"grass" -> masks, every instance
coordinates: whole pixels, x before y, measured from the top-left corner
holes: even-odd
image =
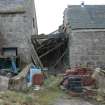
[[[37,93],[40,95],[38,95],[40,99],[41,100],[37,100],[41,102],[39,103],[42,105],[52,105],[52,104],[56,99],[64,94],[58,87],[59,81],[60,83],[61,78],[59,77],[50,76],[49,79],[46,80],[44,85],[45,87],[45,89]]]
[[[54,103],[55,103],[57,99],[62,98],[63,95],[64,97],[64,99],[66,95],[67,96],[66,98],[73,99],[74,99],[74,97],[70,97],[69,95],[69,98],[66,93],[61,91],[58,86],[58,85],[60,82],[62,78],[63,77],[57,76],[58,77],[50,76],[49,75],[48,79],[46,79],[43,86],[41,90],[37,91],[34,90],[33,87],[32,87],[20,92],[13,91],[9,91],[9,90],[4,92],[0,92],[0,105],[54,105]],[[93,103],[93,105],[105,105],[105,102],[96,102],[96,100],[90,99],[86,101],[90,101],[88,102]],[[78,96],[77,98],[79,98]],[[75,98],[76,100],[76,97]]]
[[[42,89],[38,91],[33,90],[33,88],[30,88],[26,90],[23,92],[9,91],[1,92],[0,95],[0,105],[53,105],[53,104],[56,100],[58,98],[63,95],[65,94],[58,88],[58,85],[61,79],[62,78],[58,76],[58,77],[57,77],[52,76],[48,77],[47,81],[46,79],[44,85]]]

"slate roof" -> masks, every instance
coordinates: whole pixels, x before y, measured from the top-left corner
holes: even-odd
[[[105,28],[105,5],[84,5],[84,7],[82,7],[79,5],[73,5],[69,6],[66,10],[65,8],[64,16],[67,16],[67,20],[65,20],[69,22],[68,23],[71,27],[73,29],[100,29]]]
[[[24,12],[25,11],[24,4],[26,0],[25,1],[23,0],[0,0],[0,13],[4,13],[15,12]]]

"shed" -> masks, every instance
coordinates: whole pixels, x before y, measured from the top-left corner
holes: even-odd
[[[77,5],[70,5],[65,9],[64,14],[64,18],[63,25],[67,34],[68,34],[69,40],[69,45],[68,43],[69,51],[69,63],[71,67],[73,67],[79,65],[83,65],[93,67],[100,67],[105,68],[105,5],[83,5],[85,6]]]

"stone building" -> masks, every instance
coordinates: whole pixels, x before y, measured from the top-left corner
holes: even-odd
[[[34,0],[0,0],[0,48],[5,47],[17,47],[18,49],[18,53],[20,56],[23,62],[29,63],[31,60],[31,50],[30,43],[31,35],[36,34],[38,33],[37,26],[36,16],[35,9]]]
[[[83,65],[95,67],[101,67],[105,68],[105,5],[71,5],[72,6],[67,6],[69,7],[65,9],[64,14],[64,24],[63,22],[64,28],[69,37],[69,63],[71,67],[73,67],[77,65]]]

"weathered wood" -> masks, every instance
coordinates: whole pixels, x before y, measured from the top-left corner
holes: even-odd
[[[60,62],[66,53],[66,51],[64,51],[64,52],[56,62],[53,67],[56,67],[59,62]]]
[[[40,56],[38,57],[41,58],[48,54],[59,47],[65,43],[59,43],[58,45],[46,52]]]
[[[43,66],[42,62],[41,62],[39,57],[35,49],[34,50],[34,46],[31,44],[32,48],[32,55],[31,55],[34,61],[34,63],[37,63],[36,67],[37,66],[41,66],[39,67],[43,68]]]
[[[10,79],[18,80],[17,79],[21,78],[25,78],[27,74],[30,69],[30,68],[33,64],[32,63],[24,67],[22,71],[16,76]]]
[[[50,39],[48,38],[52,39],[56,39],[55,38],[54,36],[46,35],[42,35],[44,34],[40,35],[33,35],[32,38],[35,39]]]
[[[44,44],[40,44],[42,45],[38,47],[37,50],[39,50],[45,46]]]
[[[51,49],[55,47],[55,45],[50,45],[48,46],[43,46],[42,48],[38,49],[38,53],[39,52],[46,49],[46,50]]]
[[[35,39],[48,39],[48,35],[42,35],[44,34],[40,35],[33,35],[32,38]]]
[[[33,65],[31,64],[28,65],[17,75],[11,78],[9,82],[9,89],[19,90],[23,88],[23,86],[24,86],[28,85],[25,83],[26,79],[26,77],[29,71],[31,66]]]
[[[101,70],[101,72],[105,73],[105,70]]]

